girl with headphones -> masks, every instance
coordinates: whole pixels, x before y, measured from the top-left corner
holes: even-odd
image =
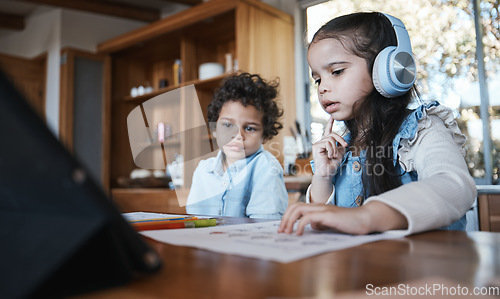
[[[328,229],[353,234],[365,234],[390,230],[406,230],[408,234],[439,228],[458,230],[465,230],[466,223],[465,214],[471,207],[477,195],[475,184],[468,171],[464,158],[465,137],[460,131],[450,110],[436,102],[425,104],[421,103],[415,88],[416,68],[409,37],[404,25],[398,18],[385,14],[373,12],[369,13],[355,13],[338,17],[328,22],[316,32],[308,49],[307,58],[318,89],[319,102],[325,111],[331,115],[322,138],[313,145],[313,173],[312,182],[307,192],[307,203],[301,203],[290,206],[283,217],[278,232],[292,233],[296,221],[300,219],[295,233],[302,235],[305,225],[309,224],[315,229]],[[334,121],[343,121],[347,129],[342,136],[332,131]],[[413,111],[407,107],[414,98],[420,102],[420,106]]]

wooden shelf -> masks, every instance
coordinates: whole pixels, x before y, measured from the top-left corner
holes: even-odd
[[[181,140],[177,139],[169,139],[167,138],[164,143],[165,146],[179,146],[181,142]]]
[[[161,94],[186,86],[190,85],[194,85],[199,88],[214,89],[218,87],[221,82],[228,74],[224,74],[216,77],[204,80],[193,80],[174,86],[170,86],[158,89],[152,92],[134,97],[130,96],[125,96],[123,100],[126,102],[137,103],[145,101],[150,99]]]
[[[132,31],[124,35],[115,38],[98,45],[98,51],[104,53],[111,53],[126,49],[141,42],[144,42],[168,33],[185,28],[191,25],[196,24],[214,16],[219,15],[225,12],[233,10],[237,7],[238,1],[236,0],[212,0],[198,5],[169,17],[157,21],[149,25]]]

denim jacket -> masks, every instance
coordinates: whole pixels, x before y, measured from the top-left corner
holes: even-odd
[[[344,154],[343,160],[340,165],[338,170],[333,179],[334,189],[334,194],[327,203],[336,205],[342,207],[354,207],[362,205],[364,201],[368,196],[364,190],[363,192],[362,175],[365,163],[366,152],[362,151],[359,156],[352,156],[352,152],[349,151]],[[439,102],[433,102],[429,104],[420,106],[416,109],[405,119],[393,141],[393,157],[397,157],[401,144],[402,139],[413,139],[417,132],[418,122],[423,116],[423,110],[434,106],[438,106]],[[406,166],[402,166],[396,159],[394,161],[396,169],[401,175],[402,184],[406,184],[418,180],[418,173],[415,171],[405,171]],[[465,230],[467,224],[465,214],[461,219],[442,229],[455,230]],[[350,141],[350,134],[348,134],[343,138],[349,143]],[[377,169],[375,166],[374,173]]]

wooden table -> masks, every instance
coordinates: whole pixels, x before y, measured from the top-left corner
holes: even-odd
[[[431,283],[445,279],[451,282],[451,286],[470,286],[471,291],[474,286],[482,287],[494,278],[500,278],[500,233],[480,232],[432,231],[396,240],[389,240],[370,243],[348,249],[323,254],[287,264],[231,255],[221,254],[209,251],[165,244],[148,239],[147,242],[160,253],[164,262],[162,269],[156,274],[136,280],[125,286],[115,288],[82,296],[84,298],[262,298],[329,298],[340,293],[349,298],[358,296],[343,293],[353,291],[366,295],[368,284],[378,287],[403,283],[411,287],[419,280],[426,279]],[[228,218],[226,223],[231,224],[253,221],[246,219]]]

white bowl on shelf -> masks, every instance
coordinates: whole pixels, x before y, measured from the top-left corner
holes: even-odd
[[[208,62],[210,63],[204,63],[199,66],[199,79],[202,80],[213,78],[223,74],[224,72],[224,67],[222,64],[213,62]]]

